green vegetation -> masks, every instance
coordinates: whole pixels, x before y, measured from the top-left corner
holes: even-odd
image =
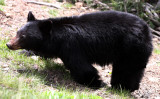
[[[92,3],[94,1],[92,0],[84,0],[84,2],[88,5]]]
[[[32,57],[28,57],[19,54],[19,51],[12,51],[7,48],[5,44],[9,41],[7,40],[1,40],[0,43],[0,79],[0,99],[102,99],[101,97],[96,95],[96,94],[89,93],[89,90],[87,91],[80,92],[77,90],[66,89],[65,86],[58,86],[55,88],[49,85],[48,84],[47,78],[46,78],[48,74],[45,72],[47,71],[57,70],[62,71],[66,75],[68,76],[64,76],[64,79],[70,79],[69,72],[68,73],[64,67],[64,66],[57,64],[53,63],[53,61],[49,59],[47,60],[42,59],[44,58],[32,59]],[[38,70],[33,68],[35,65],[38,66]]]
[[[156,48],[154,49],[154,53],[159,54],[160,54],[160,49]]]
[[[49,3],[53,0],[43,0],[43,2],[45,2]]]
[[[0,11],[4,11],[3,7],[0,5]]]
[[[68,9],[69,9],[73,7],[73,4],[69,3],[65,3],[61,6]]]
[[[43,6],[40,8],[44,9],[47,9],[47,6]]]
[[[45,60],[42,58],[33,59],[32,57],[27,57],[18,53],[21,51],[12,51],[7,48],[5,44],[9,41],[7,40],[1,40],[0,43],[0,70],[0,99],[50,99],[102,99],[102,97],[96,95],[89,92],[90,90],[84,90],[80,92],[79,91],[78,89],[67,89],[66,90],[65,85],[57,85],[55,84],[53,88],[52,86],[53,82],[48,82],[47,78],[48,74],[45,72],[50,71],[60,71],[64,73],[63,78],[65,80],[71,79],[69,72],[65,69],[63,65],[59,64],[56,64],[50,59]],[[130,99],[131,96],[130,96],[129,92],[125,91],[119,91],[111,89],[107,89],[106,93],[104,93],[110,97],[111,93],[115,98],[120,99]],[[33,68],[35,65],[38,66],[38,70]]]
[[[56,9],[49,9],[48,13],[54,17],[58,16],[58,10]]]
[[[109,93],[114,94],[114,98],[112,99],[134,99],[130,94],[130,92],[125,90],[120,89],[122,90],[110,89],[111,88],[107,89],[107,92],[105,93]]]
[[[123,11],[124,12],[125,11],[131,13],[133,13],[138,15],[142,18],[145,16],[141,14],[145,12],[143,12],[143,7],[142,6],[144,2],[143,1],[137,2],[133,2],[133,0],[127,0],[126,2],[123,0],[109,0],[111,1],[106,2],[108,1],[103,1],[106,3],[115,10],[119,11]],[[134,11],[135,10],[137,11]]]
[[[12,51],[7,48],[5,44],[6,44],[7,40],[4,40],[0,41],[0,52],[1,58],[4,58],[9,60],[12,64],[11,67],[13,64],[13,67],[20,68],[18,67],[23,67],[26,66],[24,67],[29,66],[26,68],[31,68],[30,64],[31,65],[33,66],[34,64],[35,63],[39,65],[40,67],[42,63],[43,66],[42,61],[43,60],[39,61],[35,61],[34,59],[30,58],[27,57],[23,55],[19,55],[19,51]],[[21,66],[20,65],[21,63]]]
[[[160,44],[158,44],[154,46],[153,54],[154,53],[159,55],[160,53]]]
[[[0,0],[0,5],[4,5],[3,6],[5,5],[5,0]]]

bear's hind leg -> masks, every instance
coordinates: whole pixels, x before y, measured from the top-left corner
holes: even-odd
[[[123,89],[131,91],[131,92],[138,89],[139,88],[139,84],[141,80],[141,78],[143,77],[144,69],[146,69],[142,66],[141,68],[136,68],[137,66],[134,67],[132,63],[132,67],[131,64],[127,66],[126,64],[124,67],[124,64],[122,65],[123,64],[119,65],[121,64],[115,65],[114,63],[113,67],[112,74],[111,82],[112,88],[121,89]]]

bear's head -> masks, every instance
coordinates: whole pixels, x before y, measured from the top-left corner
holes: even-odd
[[[18,30],[16,36],[13,38],[6,44],[9,49],[14,50],[23,49],[32,50],[40,48],[47,38],[45,37],[49,37],[52,29],[52,21],[48,19],[44,20],[37,20],[32,13],[33,12],[29,12],[28,14],[27,23]]]

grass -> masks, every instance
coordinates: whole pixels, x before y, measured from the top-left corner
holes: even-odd
[[[158,44],[154,46],[153,54],[154,53],[158,55],[160,55],[160,44]],[[160,62],[157,62],[157,65],[160,66]]]
[[[4,5],[3,6],[5,5],[5,0],[0,0],[0,5]]]
[[[4,11],[3,7],[0,5],[0,11]],[[1,31],[1,27],[0,29]]]
[[[159,54],[160,54],[160,50],[158,49],[154,49],[154,53]]]
[[[156,44],[154,47],[153,53],[158,54],[159,56],[160,52],[160,44]]]
[[[73,4],[69,3],[65,3],[61,6],[68,9],[69,9],[73,7]]]
[[[112,99],[134,99],[130,94],[130,92],[125,90],[121,90],[123,89],[119,90],[108,88],[106,93],[109,93],[113,94],[113,95]],[[107,94],[109,95],[111,94]]]
[[[51,3],[50,2],[52,1],[50,0],[43,0],[43,2]]]
[[[54,17],[58,16],[58,10],[54,9],[49,9],[48,13]]]
[[[155,48],[153,52],[156,54],[160,54],[160,49],[156,48]]]
[[[67,81],[68,79],[72,79],[70,76],[69,72],[65,69],[63,65],[59,64],[55,64],[51,59],[44,60],[43,58],[34,59],[31,57],[27,57],[21,54],[18,53],[21,51],[12,51],[7,48],[5,44],[9,41],[7,40],[1,40],[0,43],[0,94],[0,99],[104,99],[94,93],[90,93],[89,91],[91,90],[87,89],[82,90],[78,88],[77,89],[73,88],[68,89],[65,85],[55,83],[48,80],[49,74],[47,71],[51,71],[54,72],[59,71],[63,75],[62,79]],[[112,89],[107,88],[107,91],[102,90],[108,97],[112,97],[109,99],[131,99],[131,97],[128,91],[120,90],[120,91]],[[38,70],[33,68],[35,65],[38,66]],[[10,68],[6,70],[5,69],[5,68]]]
[[[69,73],[65,70],[63,66],[58,64],[53,63],[53,61],[49,60],[45,60],[41,58],[38,58],[38,60],[35,60],[30,57],[28,57],[19,54],[19,51],[12,51],[7,48],[5,44],[9,41],[7,40],[1,40],[0,43],[0,79],[0,99],[101,99],[103,98],[95,94],[90,93],[87,91],[80,92],[77,90],[66,89],[65,86],[60,86],[55,88],[50,85],[47,85],[48,81],[46,80],[46,76],[49,74],[41,73],[41,71],[52,70],[50,69],[59,70],[63,72],[67,74],[65,75],[69,75]],[[37,65],[39,69],[37,70],[36,71],[33,67],[36,65]],[[66,79],[70,78],[70,76],[67,76]],[[5,69],[5,68],[10,68],[6,70]]]

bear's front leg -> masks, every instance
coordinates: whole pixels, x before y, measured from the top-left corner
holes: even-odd
[[[75,67],[79,67],[75,70],[72,70],[71,68],[71,75],[75,81],[76,81],[81,84],[85,85],[92,88],[97,88],[101,87],[102,82],[103,81],[99,80],[99,76],[97,70],[93,67],[92,66],[92,65],[87,64],[89,65],[78,66],[78,65]]]
[[[92,88],[100,88],[102,85],[103,84],[101,80],[99,80],[100,76],[99,78],[98,72],[94,67],[85,60],[85,58],[80,58],[80,56],[72,58],[71,57],[66,60],[68,61],[63,61],[65,66],[70,70],[71,75],[75,81],[83,85],[85,85]]]

